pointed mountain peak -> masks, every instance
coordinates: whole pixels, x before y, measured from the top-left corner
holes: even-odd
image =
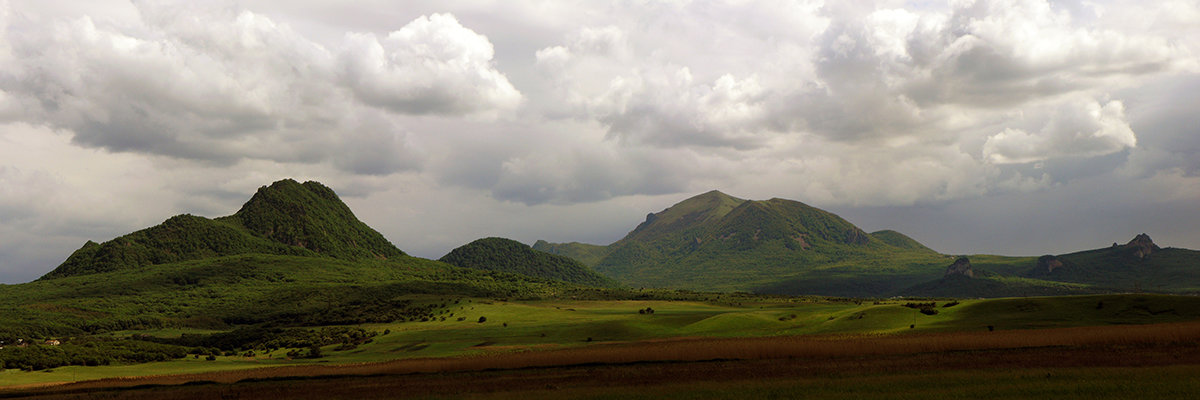
[[[292,179],[283,179],[266,186],[261,186],[251,198],[238,212],[239,214],[245,212],[253,212],[256,207],[260,207],[264,203],[279,203],[296,202],[306,200],[312,205],[323,203],[325,207],[344,208],[349,210],[332,189],[316,181],[307,181],[302,184]]]
[[[689,211],[694,211],[700,209],[721,209],[726,207],[730,209],[746,201],[746,200],[734,197],[717,190],[712,190],[686,199],[657,214],[662,214],[673,209],[681,209]],[[728,210],[718,210],[718,212],[727,212]]]
[[[289,245],[301,247],[337,258],[351,259],[364,258],[385,258],[404,255],[376,231],[360,221],[332,189],[318,182],[309,181],[302,184],[292,179],[284,179],[262,187],[231,217],[256,235]]]
[[[659,212],[648,214],[645,221],[637,226],[625,239],[649,240],[668,234],[680,231],[704,222],[719,219],[746,201],[741,199],[730,196],[716,190],[714,190],[686,199]]]
[[[1140,233],[1124,246],[1132,249],[1133,255],[1141,259],[1161,250],[1146,233]]]
[[[714,189],[692,197],[695,198],[714,198],[733,199],[737,199],[734,197],[729,195],[722,192],[718,190]]]
[[[1153,240],[1145,232],[1140,234],[1136,235],[1134,239],[1127,243],[1127,245],[1136,245],[1140,246],[1145,245],[1154,245]]]

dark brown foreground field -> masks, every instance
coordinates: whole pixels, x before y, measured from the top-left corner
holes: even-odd
[[[1188,398],[1200,392],[1200,322],[1188,323],[864,337],[793,337],[734,339],[689,339],[596,345],[582,348],[455,358],[409,360],[360,365],[287,367],[202,374],[101,380],[38,388],[0,390],[0,398],[230,399],[245,398],[309,399],[354,398],[498,398],[881,398],[904,399],[971,398]]]

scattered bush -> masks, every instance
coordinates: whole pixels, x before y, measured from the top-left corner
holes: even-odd
[[[911,308],[919,310],[922,314],[929,315],[935,315],[939,312],[936,308],[936,302],[920,303],[909,302],[903,305],[903,307]]]
[[[132,338],[143,341],[191,347],[196,354],[222,354],[233,357],[239,351],[254,349],[306,348],[315,344],[323,346],[334,344],[362,344],[371,340],[379,333],[355,327],[326,327],[319,329],[250,327],[236,329],[232,331],[206,335],[196,334],[184,334],[177,338],[162,338],[140,335],[136,335]]]
[[[911,308],[915,309],[928,308],[932,308],[936,307],[936,302],[922,303],[908,302],[903,305],[903,307]]]

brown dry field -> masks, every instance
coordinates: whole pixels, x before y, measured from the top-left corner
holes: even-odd
[[[295,366],[198,374],[109,379],[45,387],[0,390],[0,398],[230,399],[235,398],[322,399],[338,398],[465,397],[594,389],[614,386],[651,389],[665,385],[758,382],[816,378],[844,379],[848,377],[944,371],[980,371],[1052,369],[1200,366],[1200,322],[1164,324],[878,336],[815,337],[811,336],[733,339],[680,339],[595,345],[581,348],[334,366]]]

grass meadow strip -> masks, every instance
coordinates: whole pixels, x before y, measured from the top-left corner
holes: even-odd
[[[1182,323],[1020,330],[866,336],[804,336],[757,338],[711,339],[686,338],[620,343],[603,343],[580,348],[511,352],[459,357],[399,360],[379,363],[290,366],[190,374],[104,379],[67,384],[64,388],[80,389],[142,385],[177,385],[199,381],[230,383],[244,380],[353,375],[394,375],[555,367],[578,365],[613,365],[658,362],[721,360],[752,360],[863,357],[984,350],[1025,349],[1060,347],[1162,345],[1200,342],[1200,321]]]

